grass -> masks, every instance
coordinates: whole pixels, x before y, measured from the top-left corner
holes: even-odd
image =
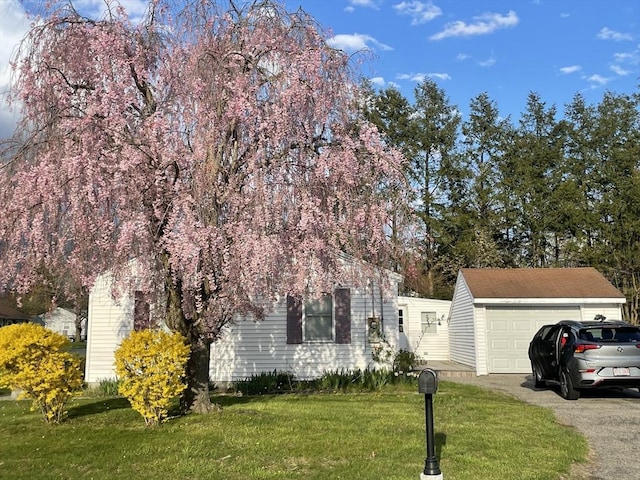
[[[249,396],[218,396],[214,400],[224,405],[224,413],[207,416],[193,415],[173,418],[156,429],[145,428],[142,420],[122,398],[82,399],[71,406],[69,420],[58,426],[46,426],[35,412],[30,412],[28,402],[0,401],[0,476],[9,472],[12,479],[135,479],[158,478],[185,479],[372,479],[416,479],[423,469],[425,460],[424,397],[400,385],[374,393],[300,394]],[[503,394],[489,392],[469,385],[441,382],[434,398],[436,449],[444,476],[449,480],[476,478],[486,480],[565,479],[572,463],[584,461],[587,455],[587,441],[573,429],[558,424],[549,410],[528,405]]]

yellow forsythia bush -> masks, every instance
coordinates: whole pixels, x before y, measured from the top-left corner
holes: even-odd
[[[32,410],[39,410],[47,423],[59,423],[66,414],[66,405],[70,398],[82,388],[81,361],[79,357],[68,352],[69,340],[64,336],[49,330],[40,325],[31,323],[21,323],[0,328],[0,387],[9,388],[21,391],[19,398],[28,398],[33,400]]]
[[[115,353],[116,372],[120,380],[119,392],[129,400],[133,409],[140,413],[148,426],[156,426],[166,417],[171,399],[183,392],[186,387],[184,378],[186,365],[190,350],[184,339],[180,334],[154,330],[133,331],[122,343]]]

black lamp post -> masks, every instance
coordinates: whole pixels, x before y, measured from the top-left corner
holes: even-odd
[[[435,454],[435,441],[433,421],[433,396],[437,390],[437,373],[431,369],[424,369],[419,376],[418,381],[419,393],[425,394],[425,413],[426,435],[426,455],[425,466],[423,472],[420,476],[420,480],[442,480],[443,476],[439,466],[439,461]]]

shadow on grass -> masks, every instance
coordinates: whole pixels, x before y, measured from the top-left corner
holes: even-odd
[[[441,458],[442,456],[442,450],[446,443],[447,438],[446,434],[442,433],[435,433],[434,435],[435,447],[435,453],[437,458]]]
[[[113,410],[124,409],[130,409],[130,403],[126,398],[120,397],[114,397],[116,398],[97,399],[93,402],[89,403],[85,403],[69,408],[69,412],[68,414],[69,418],[75,418],[90,415],[98,414]]]

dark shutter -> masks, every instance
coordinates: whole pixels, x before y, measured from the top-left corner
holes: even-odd
[[[151,328],[150,315],[150,305],[146,298],[146,295],[141,291],[135,291],[134,296],[134,330],[138,331],[146,329]]]
[[[350,294],[350,290],[347,288],[340,288],[335,290],[335,342],[338,344],[351,344],[351,317]]]
[[[302,344],[302,303],[300,300],[288,295],[287,298],[287,344]]]

